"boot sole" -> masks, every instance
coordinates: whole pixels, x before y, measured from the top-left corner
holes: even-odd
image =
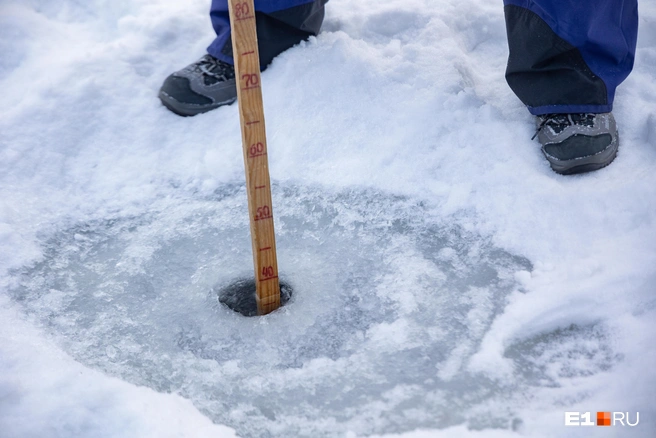
[[[180,102],[161,90],[158,95],[158,96],[164,106],[175,114],[186,117],[193,116],[210,111],[218,107],[231,104],[237,100],[236,98],[230,99],[223,102],[215,103],[208,105],[204,105],[192,104]]]
[[[569,175],[590,172],[606,167],[615,159],[618,151],[619,141],[617,135],[614,141],[604,150],[596,154],[584,157],[577,158],[569,160],[560,160],[548,154],[542,149],[543,152],[550,164],[552,169],[557,173],[564,175]]]

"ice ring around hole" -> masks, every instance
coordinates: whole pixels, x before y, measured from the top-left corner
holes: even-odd
[[[254,278],[244,187],[225,187],[215,195],[165,198],[138,215],[79,223],[44,238],[43,258],[10,274],[9,296],[76,360],[91,368],[161,392],[182,394],[215,422],[235,428],[242,438],[345,435],[352,429],[363,435],[399,433],[420,428],[443,428],[478,420],[478,427],[507,427],[513,420],[512,400],[521,399],[552,374],[540,372],[545,363],[558,371],[571,368],[567,352],[582,348],[577,341],[569,350],[561,348],[561,335],[555,336],[551,351],[539,339],[536,345],[519,343],[508,359],[516,363],[514,375],[500,380],[469,369],[468,364],[515,293],[523,291],[516,273],[533,270],[530,260],[494,245],[491,237],[471,229],[472,216],[442,218],[440,211],[417,200],[369,190],[279,185],[274,193],[277,215],[276,246],[283,279],[293,286],[293,302],[266,318],[245,318],[220,304],[215,286],[226,287],[241,278]],[[556,385],[568,378],[557,376],[546,385]],[[532,365],[527,374],[520,370],[523,364]]]
[[[227,285],[218,285],[213,288],[219,297],[219,302],[234,311],[248,317],[258,315],[256,297],[256,284],[254,278],[241,278]],[[291,299],[293,291],[291,286],[286,281],[280,280],[280,301],[282,307]]]

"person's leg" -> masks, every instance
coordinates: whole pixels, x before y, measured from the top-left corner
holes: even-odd
[[[328,0],[277,0],[261,1],[255,0],[258,43],[261,69],[264,69],[272,60],[277,55],[311,36],[319,33],[324,17],[324,6]],[[227,0],[213,0],[210,12],[213,27],[217,36],[207,50],[210,55],[232,65],[232,47]]]
[[[166,107],[177,114],[186,116],[195,115],[234,102],[237,97],[232,55],[232,45],[227,0],[212,0],[210,15],[217,36],[208,49],[208,53],[198,61],[167,77],[159,92],[159,98]],[[324,5],[329,0],[255,0],[256,25],[261,68],[264,69],[277,55],[313,35],[318,34],[324,17]]]
[[[611,111],[616,88],[628,75],[633,67],[638,25],[637,0],[517,0],[504,0],[510,54],[506,77],[511,88],[534,115],[553,113],[602,113]]]
[[[504,0],[508,42],[510,51],[506,77],[508,84],[532,114],[542,117],[539,138],[546,156],[555,170],[561,173],[573,173],[597,169],[611,163],[617,150],[617,134],[614,120],[611,114],[616,87],[627,77],[633,66],[638,27],[637,0],[598,0],[594,2],[578,0]]]

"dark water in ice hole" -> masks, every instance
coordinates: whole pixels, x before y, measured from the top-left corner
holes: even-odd
[[[532,270],[530,261],[490,245],[489,240],[456,224],[442,224],[427,208],[413,200],[370,191],[327,192],[317,188],[278,187],[274,199],[279,264],[282,278],[295,289],[290,303],[266,318],[245,318],[220,305],[212,289],[253,274],[244,193],[239,187],[226,187],[210,199],[173,200],[140,216],[80,224],[46,240],[44,260],[15,274],[21,284],[11,292],[14,299],[51,332],[66,351],[82,363],[136,384],[185,396],[214,421],[234,427],[244,437],[333,436],[349,430],[364,434],[401,432],[417,428],[442,427],[468,421],[472,427],[506,427],[519,421],[505,411],[487,416],[483,423],[467,409],[514,390],[516,383],[502,384],[469,374],[462,366],[474,352],[495,317],[503,310],[507,295],[519,287],[514,280],[515,271]],[[524,381],[544,382],[544,375],[537,363],[550,342],[537,338],[508,351],[527,370]],[[612,360],[610,351],[593,356],[603,366]],[[573,327],[570,335],[590,329]]]

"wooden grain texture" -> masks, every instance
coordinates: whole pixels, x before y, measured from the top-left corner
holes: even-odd
[[[263,315],[276,310],[280,305],[280,295],[271,192],[268,164],[266,135],[261,86],[259,56],[257,41],[254,0],[229,0],[229,9],[232,32],[232,41],[236,78],[246,178],[253,255],[257,293],[258,314]]]

